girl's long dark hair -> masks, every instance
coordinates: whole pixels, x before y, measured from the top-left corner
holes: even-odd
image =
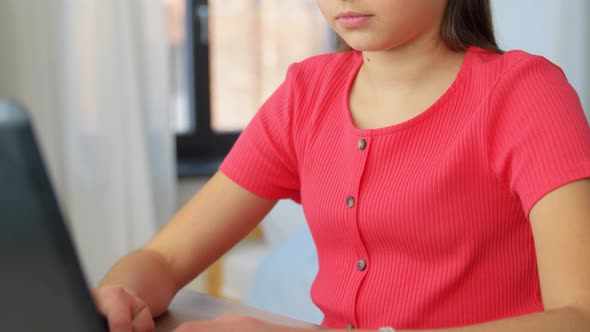
[[[441,25],[441,38],[451,50],[460,51],[464,51],[470,46],[475,46],[496,51],[502,53],[495,38],[490,0],[448,0]]]
[[[441,24],[440,36],[449,49],[456,51],[465,51],[468,47],[474,46],[495,51],[495,52],[502,53],[495,38],[490,0],[448,0]],[[344,41],[340,39],[340,50],[345,51],[352,49]]]

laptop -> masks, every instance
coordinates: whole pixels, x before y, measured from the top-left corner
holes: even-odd
[[[23,108],[16,103],[0,100],[0,297],[0,331],[23,331],[104,332],[108,330],[105,320],[98,313],[93,302],[76,253],[48,177],[27,115]]]

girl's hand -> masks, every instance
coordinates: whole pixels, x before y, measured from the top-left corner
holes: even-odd
[[[128,289],[118,286],[99,287],[91,291],[98,310],[107,320],[110,332],[153,332],[155,328],[155,324],[149,309],[145,303],[136,295]]]
[[[236,315],[223,315],[213,320],[199,321],[195,321],[183,324],[173,332],[267,332],[274,331],[278,332],[282,329],[280,326],[271,324],[251,317]]]

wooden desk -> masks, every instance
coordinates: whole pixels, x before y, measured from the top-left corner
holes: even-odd
[[[253,317],[273,323],[295,327],[318,329],[322,327],[317,325],[274,314],[240,304],[234,303],[199,293],[187,290],[182,290],[177,295],[173,301],[167,313],[160,317],[156,321],[156,332],[169,332],[184,322],[195,320],[203,320],[212,319],[224,314],[238,314]]]

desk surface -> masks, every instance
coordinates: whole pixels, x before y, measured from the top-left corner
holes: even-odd
[[[177,295],[171,304],[167,313],[157,319],[156,324],[156,332],[169,332],[184,322],[195,320],[203,320],[212,319],[224,314],[238,314],[253,317],[273,323],[295,327],[318,329],[320,326],[271,313],[241,304],[231,302],[216,298],[203,294],[187,290],[182,290]]]

